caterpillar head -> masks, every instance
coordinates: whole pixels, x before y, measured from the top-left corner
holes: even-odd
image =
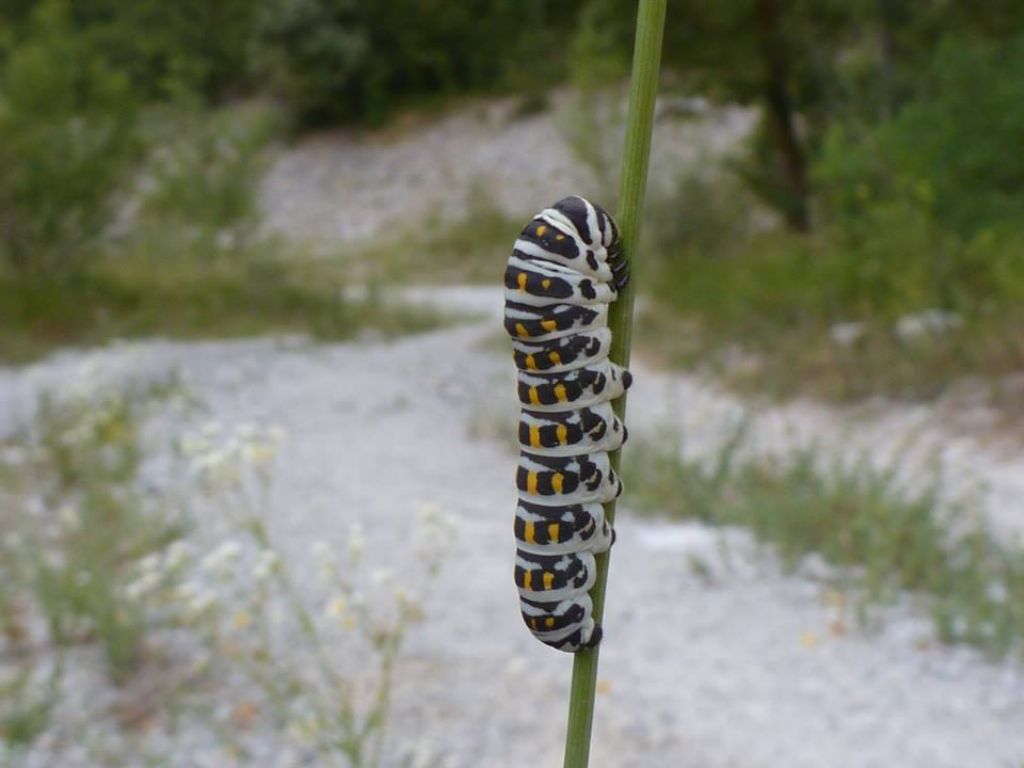
[[[585,243],[599,245],[609,252],[618,247],[619,235],[617,228],[611,216],[601,207],[579,196],[568,196],[558,201],[553,208],[563,214],[574,226]]]

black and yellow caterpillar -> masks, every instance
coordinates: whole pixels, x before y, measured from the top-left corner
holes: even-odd
[[[622,445],[628,433],[610,404],[631,385],[631,373],[607,359],[612,336],[607,324],[609,305],[629,279],[616,224],[607,212],[579,196],[570,196],[535,216],[520,232],[505,272],[505,329],[511,337],[518,380],[517,392],[522,408],[517,434],[521,451],[516,476],[519,498],[514,525],[516,544],[515,582],[519,592],[523,619],[535,637],[551,647],[571,652],[600,643],[602,631],[593,618],[589,591],[596,580],[595,554],[609,549],[615,535],[605,518],[603,504],[621,495],[623,485],[609,464],[609,453]]]

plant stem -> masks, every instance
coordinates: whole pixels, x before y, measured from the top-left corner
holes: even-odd
[[[635,43],[619,200],[618,223],[626,260],[632,266],[639,241],[640,223],[647,177],[666,8],[666,0],[639,0]],[[570,697],[564,768],[588,768],[598,663],[598,647],[575,653]],[[609,357],[612,362],[625,366],[629,363],[635,283],[632,279],[611,306],[609,318],[613,339]],[[609,553],[597,556],[597,580],[591,592],[594,619],[599,622],[603,615]],[[622,396],[615,404],[615,412],[621,417],[625,416],[626,397]],[[614,520],[615,505],[613,501],[606,505],[606,517],[611,524]],[[610,454],[612,468],[619,468],[620,449]]]

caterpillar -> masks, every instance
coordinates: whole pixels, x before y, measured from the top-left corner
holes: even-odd
[[[513,525],[516,544],[514,579],[519,594],[522,619],[535,637],[547,645],[570,653],[599,644],[603,629],[595,622],[589,591],[596,580],[596,555],[610,548],[616,535],[605,517],[603,505],[621,495],[622,483],[610,465],[609,454],[627,440],[627,430],[610,405],[632,384],[631,373],[607,359],[612,338],[608,323],[609,306],[629,279],[616,224],[605,210],[579,196],[569,196],[540,212],[523,228],[516,241],[504,275],[505,296],[504,329],[511,338],[521,412],[517,432],[520,454],[516,474],[518,501]]]

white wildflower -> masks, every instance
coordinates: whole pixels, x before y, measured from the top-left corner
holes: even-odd
[[[209,440],[199,436],[193,435],[187,435],[180,440],[179,447],[181,454],[187,458],[193,459],[197,458],[210,451],[213,447]]]
[[[81,529],[81,518],[77,509],[72,504],[64,504],[57,510],[57,515],[60,525],[64,530],[71,531],[76,531]]]
[[[155,553],[151,553],[136,561],[136,569],[142,574],[154,573],[158,571],[160,567],[161,558],[159,554]]]
[[[337,573],[338,563],[336,556],[327,543],[319,539],[311,545],[311,554],[325,580],[329,580]]]
[[[248,464],[255,467],[260,467],[267,464],[275,458],[276,452],[274,447],[267,442],[256,438],[249,438],[242,443],[241,450],[242,459]]]
[[[349,556],[354,564],[360,563],[365,553],[366,545],[366,538],[362,527],[360,523],[356,522],[351,524],[349,531],[348,544],[347,543]]]
[[[124,593],[129,599],[137,601],[142,599],[156,591],[159,588],[161,581],[160,573],[150,570],[145,572],[125,587]]]
[[[165,569],[169,571],[176,571],[186,564],[194,554],[194,548],[186,541],[179,539],[171,543],[166,550],[164,565]]]
[[[357,625],[357,617],[350,608],[349,602],[341,595],[337,595],[328,602],[325,608],[325,613],[328,617],[339,621],[345,630],[353,630]]]
[[[281,558],[274,550],[266,549],[261,552],[254,569],[253,574],[255,579],[259,582],[267,580],[272,574],[280,569],[281,565]]]
[[[220,423],[215,421],[206,421],[200,428],[200,434],[208,438],[217,438],[223,433],[224,429]]]
[[[217,603],[217,596],[211,591],[192,582],[188,582],[178,587],[177,596],[183,606],[186,619],[194,621],[201,618],[209,612]]]
[[[423,616],[423,611],[420,603],[409,592],[403,585],[396,585],[393,590],[393,595],[398,605],[400,613],[405,621],[420,621]]]
[[[216,548],[204,556],[200,564],[202,569],[208,573],[222,579],[230,577],[234,567],[242,553],[242,546],[236,540],[229,540],[222,543]]]
[[[325,607],[325,614],[329,617],[339,619],[345,615],[348,609],[348,604],[344,597],[339,595],[330,600]]]

